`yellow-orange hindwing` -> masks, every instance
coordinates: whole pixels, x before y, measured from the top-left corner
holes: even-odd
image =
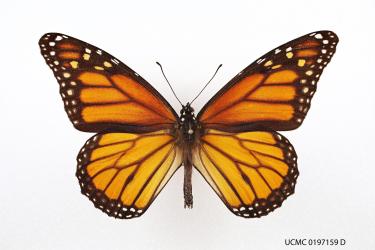
[[[238,133],[229,133],[210,129],[202,136],[199,144],[194,151],[194,165],[230,210],[236,215],[248,218],[264,216],[276,208],[281,206],[282,202],[290,195],[294,192],[294,187],[298,176],[297,163],[297,157],[293,147],[286,138],[276,132],[262,131],[258,131]]]
[[[173,174],[181,166],[181,154],[180,150],[176,145],[176,139],[166,131],[163,130],[144,134],[120,133],[108,133],[98,134],[89,139],[81,150],[77,158],[77,175],[81,187],[82,193],[88,197],[94,204],[98,208],[110,216],[127,219],[140,216],[150,205]]]

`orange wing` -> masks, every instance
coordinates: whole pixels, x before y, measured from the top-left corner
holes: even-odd
[[[39,42],[42,54],[60,84],[60,92],[64,102],[66,112],[75,127],[80,130],[90,132],[98,132],[104,130],[132,132],[149,132],[172,127],[177,119],[177,115],[173,109],[168,103],[154,88],[135,72],[115,58],[98,48],[82,41],[62,34],[48,33],[43,36]]]
[[[297,163],[297,156],[292,146],[286,138],[276,132],[262,131],[258,131],[239,133],[229,133],[210,129],[201,138],[200,143],[196,148],[194,154],[194,165],[230,210],[236,215],[248,218],[253,217],[259,217],[267,214],[280,206],[285,199],[294,192],[294,187],[298,176]]]
[[[109,215],[118,218],[127,219],[137,217],[143,214],[181,164],[181,154],[180,149],[176,147],[176,140],[174,136],[170,135],[168,131],[163,130],[144,134],[118,133],[106,133],[98,134],[88,140],[80,152],[77,158],[78,163],[77,174],[82,191],[94,204],[98,208]]]
[[[317,82],[324,68],[330,61],[338,42],[338,37],[331,31],[320,31],[303,36],[283,45],[268,53],[246,68],[235,77],[208,102],[197,116],[200,122],[207,128],[214,128],[230,132],[248,131],[260,127],[275,130],[291,130],[297,128],[303,121],[310,106],[311,99],[315,92]]]

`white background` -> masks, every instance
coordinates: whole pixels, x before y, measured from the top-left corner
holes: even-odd
[[[0,20],[1,25],[0,130],[1,173],[0,186],[0,249],[277,249],[375,249],[374,149],[375,101],[374,59],[375,55],[374,17],[375,1],[225,1],[189,1],[185,4],[174,1],[28,1],[13,1],[2,2]],[[81,194],[75,175],[77,153],[90,134],[75,130],[65,114],[56,81],[39,52],[38,40],[45,32],[62,32],[93,44],[117,57],[144,77],[178,110],[179,106],[168,88],[155,61],[161,62],[180,99],[184,102],[190,101],[211,76],[220,63],[225,64],[212,83],[195,103],[196,111],[232,77],[257,58],[272,49],[299,36],[321,29],[335,30],[340,39],[336,54],[322,76],[309,113],[303,125],[295,131],[283,132],[294,145],[298,154],[300,175],[295,194],[288,198],[280,209],[260,219],[245,219],[235,216],[224,206],[196,171],[193,176],[194,210],[183,209],[182,168],[174,176],[154,203],[141,218],[130,220],[116,220],[95,209],[91,202]],[[333,247],[299,247],[285,246],[284,238],[344,238],[347,246]]]

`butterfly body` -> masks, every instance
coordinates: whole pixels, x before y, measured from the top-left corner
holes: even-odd
[[[178,126],[179,132],[177,137],[180,139],[179,145],[182,149],[183,158],[184,174],[184,184],[183,188],[184,196],[184,207],[192,208],[193,204],[192,186],[192,182],[193,160],[192,153],[194,148],[199,141],[200,127],[194,113],[194,109],[193,109],[188,102],[186,105],[181,108]]]
[[[280,207],[285,199],[294,193],[296,181],[299,173],[297,167],[297,155],[291,143],[277,131],[293,130],[301,125],[309,109],[319,78],[335,52],[338,38],[332,31],[317,31],[297,38],[270,51],[244,69],[224,86],[217,94],[213,96],[196,116],[190,102],[183,106],[179,116],[162,95],[137,73],[111,55],[92,45],[67,35],[56,33],[46,33],[39,41],[42,55],[58,81],[65,110],[74,127],[81,131],[95,133],[84,145],[77,156],[77,176],[82,192],[102,211],[115,218],[129,219],[141,216],[149,207],[176,171],[184,165],[184,179],[183,190],[185,207],[191,208],[193,204],[192,185],[192,175],[193,167],[200,173],[231,212],[245,218],[261,217]]]

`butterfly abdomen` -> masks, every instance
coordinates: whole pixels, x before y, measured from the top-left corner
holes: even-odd
[[[184,151],[183,166],[184,164],[184,184],[183,188],[184,194],[184,207],[191,208],[193,207],[193,203],[192,186],[192,166],[193,168],[192,159],[192,155],[190,150],[190,152],[186,151]]]

